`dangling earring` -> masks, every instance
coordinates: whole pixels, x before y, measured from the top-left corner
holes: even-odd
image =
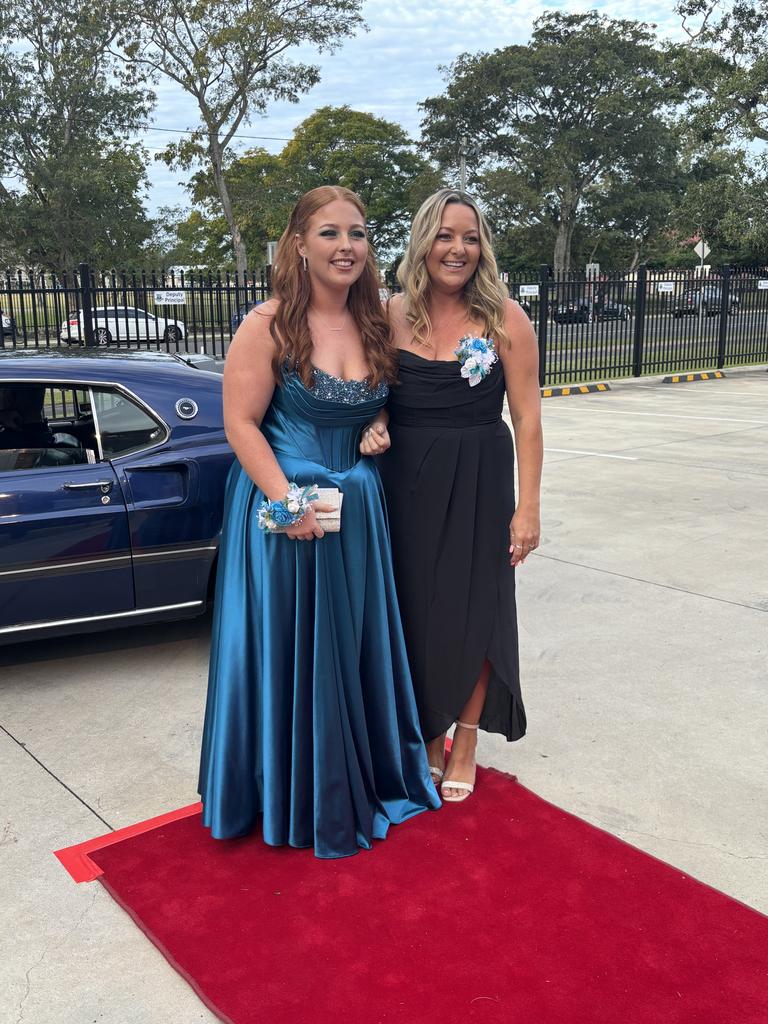
[[[302,255],[302,259],[303,267],[304,271],[306,272],[308,268],[307,262],[306,255]]]

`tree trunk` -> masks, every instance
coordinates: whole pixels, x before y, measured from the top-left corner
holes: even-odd
[[[221,202],[223,213],[229,229],[236,261],[236,268],[240,280],[244,282],[247,271],[247,254],[242,235],[234,217],[231,201],[223,172],[223,153],[217,138],[211,137],[209,141],[209,152],[214,178]]]
[[[555,240],[553,260],[553,268],[555,277],[563,277],[569,273],[571,265],[571,248],[572,238],[575,226],[575,210],[567,209],[563,206],[557,228],[557,232]]]

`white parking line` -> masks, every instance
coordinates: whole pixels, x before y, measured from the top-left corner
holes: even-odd
[[[634,457],[629,457],[589,451],[574,450],[545,447],[543,451],[548,452],[574,454],[597,457],[617,459],[627,461],[639,461]]]
[[[610,405],[601,406],[601,410],[609,411],[609,415],[619,415],[640,416],[658,418],[674,418],[688,420],[716,422],[731,422],[755,425],[768,426],[768,420],[752,420],[723,417],[691,416],[674,413],[656,413],[614,409],[612,401]],[[597,409],[597,405],[588,405],[584,402],[584,408]]]
[[[764,399],[764,395],[754,391],[735,391],[724,389],[716,394],[704,388],[699,388],[694,385],[688,387],[676,385],[671,389],[667,386],[636,385],[637,388],[652,390],[658,393],[665,393],[669,395],[677,395],[698,393],[702,394],[706,393],[709,399],[716,398],[721,399],[736,395],[750,397],[756,399]]]

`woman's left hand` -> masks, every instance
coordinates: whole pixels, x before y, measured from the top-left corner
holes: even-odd
[[[527,511],[519,508],[515,513],[510,523],[510,563],[513,567],[523,563],[528,554],[539,546],[540,538],[540,521],[538,513]]]
[[[363,431],[359,447],[360,451],[363,455],[374,456],[382,454],[388,450],[391,444],[388,430],[386,424],[380,421],[372,421]]]

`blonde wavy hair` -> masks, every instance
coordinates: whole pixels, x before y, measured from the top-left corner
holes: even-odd
[[[509,346],[510,340],[505,328],[505,302],[509,293],[500,279],[494,252],[492,233],[486,218],[473,198],[463,192],[450,188],[443,188],[427,199],[415,215],[406,252],[397,272],[397,278],[403,290],[403,309],[406,318],[413,328],[414,339],[422,344],[428,343],[432,332],[432,324],[429,316],[430,282],[426,261],[440,229],[445,208],[448,204],[459,203],[472,209],[477,217],[480,246],[480,258],[475,272],[465,286],[463,295],[469,318],[482,323],[485,335],[501,346]]]

